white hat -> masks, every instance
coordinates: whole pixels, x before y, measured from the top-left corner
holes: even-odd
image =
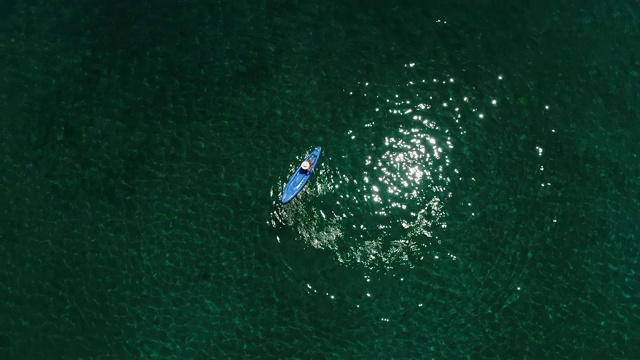
[[[310,165],[308,161],[304,161],[302,164],[302,169],[304,170],[308,170],[310,166]]]

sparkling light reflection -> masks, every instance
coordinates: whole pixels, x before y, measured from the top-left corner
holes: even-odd
[[[453,195],[450,184],[460,178],[460,169],[456,168],[450,154],[465,135],[463,124],[474,117],[482,119],[486,116],[472,105],[472,93],[454,97],[449,95],[460,90],[462,84],[449,76],[438,76],[430,79],[412,79],[401,83],[389,94],[389,87],[369,82],[362,84],[361,92],[351,90],[350,95],[378,99],[372,108],[373,113],[360,128],[352,128],[347,133],[357,144],[367,149],[367,153],[362,160],[364,167],[361,176],[350,174],[353,178],[343,175],[338,184],[350,184],[349,188],[339,192],[343,200],[351,200],[346,203],[336,201],[336,205],[357,208],[365,204],[371,213],[343,216],[346,250],[337,254],[340,261],[347,263],[357,262],[371,268],[390,267],[398,265],[413,266],[418,261],[430,261],[457,260],[457,256],[441,248],[442,242],[447,226],[447,205]],[[358,143],[358,139],[372,132],[383,135],[377,142],[365,144]],[[404,66],[410,69],[418,68],[414,62]],[[498,99],[491,99],[491,106],[497,106]],[[376,225],[366,227],[361,222]]]

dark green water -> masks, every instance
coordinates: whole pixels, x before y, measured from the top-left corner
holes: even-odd
[[[640,142],[640,4],[636,1],[544,1],[524,6],[495,1],[387,2],[232,1],[11,1],[0,7],[0,104],[2,124],[0,261],[0,359],[418,358],[451,359],[640,359]],[[278,202],[283,185],[307,152],[316,146],[324,147],[320,164],[303,194],[285,207]]]

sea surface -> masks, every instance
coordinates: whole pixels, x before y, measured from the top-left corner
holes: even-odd
[[[58,1],[6,0],[0,8],[0,359],[640,359],[640,3],[635,0],[539,1],[308,1],[302,0]],[[291,204],[280,204],[282,188],[302,160],[317,145],[323,153],[307,187]]]

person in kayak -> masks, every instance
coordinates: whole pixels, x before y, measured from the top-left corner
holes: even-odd
[[[313,168],[312,169],[313,159],[311,158],[309,158],[303,162],[301,168],[302,166],[302,170],[307,173],[311,172]]]

